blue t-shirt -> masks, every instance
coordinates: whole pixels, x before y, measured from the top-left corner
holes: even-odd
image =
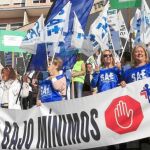
[[[107,90],[117,87],[120,82],[121,70],[120,70],[116,67],[112,67],[114,68],[108,68],[110,69],[104,68],[100,69],[100,72],[97,73],[96,71],[93,75],[93,78],[91,82],[91,86],[94,88],[96,87],[98,88],[98,92],[106,91]]]
[[[54,89],[53,85],[51,80],[47,79],[46,80],[40,81],[40,99],[42,103],[49,102],[58,101],[62,100],[62,97],[58,90]],[[62,79],[60,78],[64,77],[64,75],[60,75],[56,77],[57,80]]]
[[[123,79],[126,83],[130,83],[136,81],[144,79],[148,77],[150,77],[150,64],[146,64],[144,65],[139,67],[128,69],[130,70],[125,71],[123,75]]]

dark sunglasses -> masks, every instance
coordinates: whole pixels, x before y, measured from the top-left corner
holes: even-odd
[[[106,57],[112,57],[112,54],[107,54],[103,55],[104,59]]]

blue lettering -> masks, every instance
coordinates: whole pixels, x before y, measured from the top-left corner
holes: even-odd
[[[65,21],[64,19],[54,19],[50,21],[47,25],[47,27],[48,27],[61,23]]]

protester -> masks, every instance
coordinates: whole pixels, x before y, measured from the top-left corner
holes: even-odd
[[[150,77],[150,68],[149,59],[147,51],[143,46],[139,45],[138,45],[136,46],[135,46],[132,52],[132,64],[133,64],[132,68],[129,69],[125,71],[123,77],[123,81],[121,82],[121,86],[124,87],[125,87],[127,83],[132,83],[132,82],[144,79],[148,77]],[[139,141],[140,143],[140,147],[141,149],[141,144],[146,141],[146,142],[150,140],[144,139]]]
[[[88,64],[88,63],[92,64],[93,69],[95,69],[96,66],[100,67],[101,63],[101,58],[100,60],[101,56],[101,52],[98,48],[98,50],[96,50],[96,52],[91,56],[87,59],[86,63]]]
[[[32,95],[32,102],[33,106],[36,105],[36,102],[38,94],[39,85],[39,81],[38,76],[39,78],[40,71],[35,71],[32,76],[32,74],[29,74],[29,76],[31,79]]]
[[[115,62],[114,57],[111,50],[104,50],[102,53],[101,57],[101,61],[102,67],[99,69],[98,65],[95,69],[95,72],[93,74],[93,78],[91,82],[91,86],[94,88],[97,87],[98,91],[98,93],[101,92],[114,88],[118,86],[120,82],[121,72],[121,65],[119,62],[116,67],[115,64]],[[111,150],[115,150],[117,148],[114,146],[108,146],[107,148]]]
[[[138,45],[136,46],[135,46],[132,52],[132,56],[131,61],[132,59],[132,65],[133,65],[131,69],[126,70],[124,74],[123,75],[123,81],[121,82],[121,86],[124,87],[126,86],[126,83],[130,83],[136,81],[144,79],[148,77],[150,77],[150,68],[149,59],[148,54],[146,50],[143,46],[139,45]]]
[[[85,64],[82,58],[80,53],[78,53],[77,58],[77,60],[74,66],[73,65],[72,76],[74,84],[75,99],[76,98],[82,97],[83,91],[83,87],[85,76],[86,69],[85,68]]]
[[[37,106],[40,106],[42,101],[42,103],[48,102],[59,101],[60,101],[64,99],[65,99],[66,95],[66,79],[64,75],[61,70],[62,64],[62,60],[59,58],[55,58],[52,62],[52,63],[48,68],[48,69],[50,76],[46,79],[40,82],[39,85],[39,91],[37,99]]]
[[[97,87],[98,89],[98,93],[101,92],[114,88],[118,86],[120,82],[121,70],[121,64],[119,63],[117,63],[116,67],[115,65],[115,61],[111,50],[105,50],[102,52],[101,59],[102,66],[99,70],[99,67],[97,67],[95,68],[95,72],[93,74],[93,78],[91,82],[91,84],[93,88]]]
[[[17,78],[17,76],[14,69],[10,66],[6,66],[2,69],[1,74],[2,76],[2,80],[0,86],[0,94],[1,106],[2,108],[17,109],[21,109],[21,107],[19,99],[19,95],[21,95],[21,97],[27,97],[29,93],[29,84],[23,81],[23,84],[21,88],[21,84]]]
[[[23,109],[33,108],[31,107],[34,106],[33,97],[32,86],[31,82],[31,78],[26,74],[27,75],[23,75],[23,81],[29,84],[29,95],[27,97],[23,98],[22,99],[22,105]]]
[[[130,52],[126,51],[123,53],[123,55],[121,61],[122,69],[124,72],[129,69],[131,68],[131,56]]]
[[[87,63],[86,66],[86,72],[85,79],[83,87],[83,96],[85,96],[92,95],[93,91],[93,87],[92,89],[90,82],[91,84],[93,70],[92,65],[93,64]]]

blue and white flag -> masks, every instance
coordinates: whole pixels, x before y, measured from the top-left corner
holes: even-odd
[[[65,45],[69,45],[71,42],[71,38],[67,38],[70,36],[70,37],[72,36],[68,33],[71,31],[72,31],[73,19],[73,13],[71,13],[69,20],[69,31],[65,36],[65,44],[61,41],[59,41],[58,46],[59,46],[57,50],[55,50],[60,52],[55,55],[58,56],[58,55],[63,59],[64,63],[64,67],[65,69],[72,68],[73,64],[74,65],[77,52],[79,51],[77,50],[73,50],[73,52],[70,45],[70,48],[63,48],[68,46]],[[82,26],[82,29],[86,29],[85,28],[90,11],[93,5],[94,0],[81,0],[83,1],[75,0],[71,0],[70,1],[72,4],[71,12],[73,12],[75,11],[80,22]],[[70,0],[68,0],[59,0],[55,1],[54,5],[50,11],[49,12],[47,17],[46,18],[45,25],[46,25],[53,20],[53,19],[63,8],[68,2]],[[36,61],[32,61],[36,59],[37,55],[37,54],[35,55],[33,55],[32,58],[35,58],[31,60],[31,61],[30,65],[32,66],[31,68],[36,70],[40,69],[39,68],[37,64]],[[44,45],[43,47],[39,46],[37,49],[38,53],[42,52],[41,48],[44,48]],[[42,54],[39,54],[40,56],[40,58],[43,58]],[[43,70],[45,68],[47,68],[47,66],[43,66]],[[51,52],[50,50],[50,55],[55,51]],[[42,60],[45,62],[45,60],[44,59],[40,59]],[[51,44],[50,48],[52,46]],[[42,63],[42,64],[46,64],[44,63]],[[33,64],[36,63],[35,65]],[[48,42],[47,44],[49,44]],[[39,65],[41,65],[40,63]],[[44,56],[45,58],[45,55]]]
[[[41,16],[35,23],[32,29],[28,30],[27,33],[27,34],[23,40],[20,46],[21,49],[23,49],[28,52],[34,54],[36,53],[37,44],[40,43],[42,43],[44,40],[44,36],[42,31],[44,27],[44,19],[42,14]]]
[[[140,31],[141,23],[141,12],[138,8],[135,13],[135,16],[132,18],[131,23],[131,33],[135,34],[134,35],[134,40],[133,38],[134,42],[133,40],[133,46],[136,45],[136,44],[141,42],[140,35],[141,35]]]
[[[120,37],[120,31],[118,17],[117,9],[110,9],[112,10],[108,10],[107,14],[108,16],[108,20],[107,18],[109,27],[108,31],[109,30],[110,32],[110,41],[112,44],[111,49],[113,49],[115,53],[118,52],[116,53],[121,53],[122,47],[122,45]]]
[[[65,33],[63,32],[68,32],[69,19],[71,7],[72,3],[71,5],[70,0],[59,13],[51,20],[47,23],[44,29],[45,31],[45,42],[53,43],[54,42],[58,43],[60,41],[64,41],[64,37],[65,38],[63,34]]]
[[[95,39],[95,36],[91,34],[87,35],[86,35],[82,46],[82,49],[79,51],[89,57],[90,56],[94,54],[97,50],[101,48],[99,44]]]
[[[74,18],[73,27],[73,31],[72,29],[73,33],[71,39],[71,47],[81,49],[83,44],[85,35],[81,25],[75,12],[74,13]]]
[[[76,48],[79,49],[80,53],[82,53],[87,56],[90,56],[94,54],[96,50],[100,48],[100,47],[97,41],[92,38],[92,35],[85,35],[85,34],[79,21],[77,16],[75,12],[74,13],[74,19],[73,28],[73,32],[71,40],[71,46],[72,48]]]
[[[141,34],[140,39],[141,37],[141,42],[145,44],[148,44],[150,40],[150,10],[145,0],[142,1],[141,14],[141,24],[140,29],[141,33],[140,31]]]
[[[109,31],[108,27],[109,28],[107,20],[108,16],[107,17],[107,12],[109,7],[109,3],[107,3],[104,8],[103,10],[91,26],[90,29],[90,34],[94,36],[92,37],[95,37],[95,39],[100,45],[102,49],[107,49],[109,48],[108,44],[109,38],[109,33],[108,29]]]

